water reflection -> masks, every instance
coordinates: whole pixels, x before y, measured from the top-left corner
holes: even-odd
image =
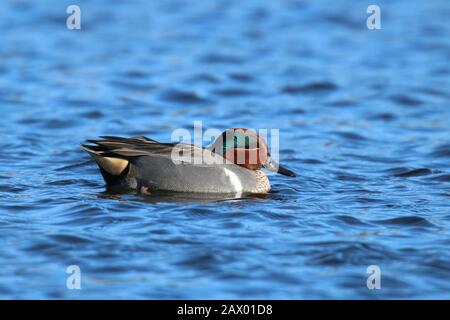
[[[190,193],[180,192],[158,191],[154,191],[150,194],[141,194],[118,187],[109,187],[103,192],[99,193],[98,197],[104,199],[111,199],[121,201],[137,201],[143,203],[154,204],[162,202],[179,202],[202,203],[225,202],[245,200],[263,200],[268,199],[269,195],[267,194],[245,194],[237,193],[233,194],[203,193]]]

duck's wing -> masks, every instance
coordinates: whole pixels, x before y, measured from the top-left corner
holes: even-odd
[[[101,136],[99,140],[87,140],[87,142],[94,145],[82,144],[83,149],[90,153],[94,153],[98,156],[107,157],[115,157],[130,160],[130,158],[142,156],[156,156],[171,157],[182,152],[186,157],[204,150],[205,149],[192,145],[177,143],[162,143],[155,140],[144,137],[137,137],[127,138],[111,136]]]

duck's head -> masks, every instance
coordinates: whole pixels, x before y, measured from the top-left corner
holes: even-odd
[[[248,169],[251,170],[257,170],[264,168],[288,176],[295,177],[295,173],[288,169],[278,164],[271,158],[268,146],[265,139],[252,130],[243,128],[232,128],[223,132],[215,141],[210,148],[215,153],[220,155],[233,163]]]

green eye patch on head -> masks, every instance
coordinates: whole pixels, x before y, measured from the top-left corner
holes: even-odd
[[[223,145],[223,151],[224,153],[234,148],[243,148],[248,149],[257,148],[259,147],[257,138],[249,135],[242,132],[237,131],[228,137],[226,136],[223,137],[224,140]]]

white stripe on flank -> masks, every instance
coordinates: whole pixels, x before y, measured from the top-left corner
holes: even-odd
[[[235,188],[235,192],[241,193],[243,189],[242,185],[238,176],[232,171],[227,168],[224,168],[225,172],[225,173],[229,178],[231,183],[234,187]]]

